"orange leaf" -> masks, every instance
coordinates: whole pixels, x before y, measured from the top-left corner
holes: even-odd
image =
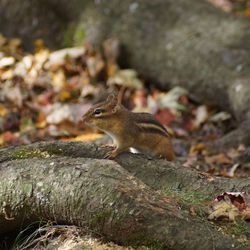
[[[205,151],[207,147],[205,144],[201,143],[195,145],[193,145],[190,150],[190,153],[193,154],[199,154],[204,152],[202,151]]]
[[[2,145],[7,142],[8,143],[13,141],[17,139],[16,135],[13,133],[9,131],[6,132],[1,135],[0,136],[0,145]]]
[[[71,93],[68,91],[64,90],[60,92],[59,96],[59,100],[62,102],[63,102],[71,98]]]
[[[62,139],[67,141],[69,140],[72,141],[93,141],[98,139],[104,136],[102,135],[104,134],[96,133],[89,133],[85,134],[82,134],[73,138]]]
[[[167,108],[159,110],[155,116],[157,120],[159,120],[162,124],[166,125],[170,125],[175,119],[176,118],[175,115],[168,109]]]
[[[0,116],[5,116],[8,112],[6,108],[2,105],[0,103]]]
[[[250,8],[247,8],[245,12],[245,15],[250,18]]]
[[[40,112],[37,119],[36,126],[36,127],[42,129],[40,128],[45,128],[47,124],[46,118],[46,114],[42,112]]]

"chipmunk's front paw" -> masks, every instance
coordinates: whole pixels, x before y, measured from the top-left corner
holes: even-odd
[[[106,159],[114,159],[117,155],[117,154],[116,150],[112,150],[112,151],[107,152],[104,157]]]

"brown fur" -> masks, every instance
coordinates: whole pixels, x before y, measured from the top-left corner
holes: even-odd
[[[118,103],[115,96],[111,94],[105,102],[98,104],[92,108],[83,116],[83,120],[87,125],[96,127],[101,130],[110,135],[116,145],[116,149],[108,153],[107,157],[114,157],[122,152],[127,151],[132,147],[140,151],[159,158],[164,158],[170,161],[175,159],[174,151],[167,131],[164,126],[159,123],[150,113],[135,113],[131,112]],[[104,111],[99,115],[95,115],[95,110],[100,108]]]

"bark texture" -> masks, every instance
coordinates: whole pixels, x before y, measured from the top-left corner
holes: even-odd
[[[232,245],[241,249],[246,248],[234,239],[217,231],[216,226],[201,218],[190,214],[188,206],[180,201],[176,202],[173,197],[164,195],[163,192],[158,192],[153,189],[162,189],[177,188],[191,191],[195,190],[206,195],[216,191],[221,192],[224,186],[228,191],[237,188],[241,190],[249,189],[249,179],[234,182],[218,179],[210,183],[207,177],[173,163],[162,160],[146,160],[141,156],[136,156],[129,154],[124,154],[115,161],[101,159],[105,151],[99,151],[96,145],[70,142],[53,142],[51,143],[38,143],[20,147],[0,150],[0,208],[1,212],[0,219],[0,233],[16,229],[35,221],[42,220],[51,220],[57,223],[74,224],[85,228],[96,234],[100,234],[109,240],[125,245],[146,245],[158,249],[232,249]],[[208,188],[215,185],[215,188]]]

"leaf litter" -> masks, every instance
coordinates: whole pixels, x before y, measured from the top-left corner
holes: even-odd
[[[210,150],[213,143],[227,132],[227,127],[233,127],[234,121],[230,114],[224,111],[214,109],[204,104],[198,104],[193,101],[186,89],[179,87],[164,91],[146,87],[154,84],[147,82],[133,69],[121,69],[117,63],[119,55],[119,44],[117,40],[108,40],[103,43],[103,50],[96,50],[88,44],[81,47],[75,47],[52,51],[45,47],[43,41],[39,40],[35,42],[36,47],[33,53],[28,53],[21,49],[21,41],[17,39],[8,39],[0,34],[0,147],[4,147],[30,143],[41,140],[68,140],[95,141],[103,137],[102,133],[87,127],[81,122],[81,117],[93,104],[105,99],[109,93],[115,90],[120,91],[122,100],[125,106],[135,112],[150,112],[168,129],[173,138],[174,147],[178,158],[182,163],[184,167],[191,167],[214,176],[221,176],[229,178],[249,177],[250,173],[249,163],[239,161],[239,157],[246,150],[244,145],[221,152],[214,152]],[[230,193],[226,192],[214,200],[210,208],[209,219],[217,219],[223,217],[232,220],[236,218],[249,219],[249,204],[242,200],[236,204],[237,197],[245,197],[247,194],[234,194]]]
[[[66,48],[55,51],[50,51],[41,39],[36,40],[34,53],[28,53],[23,50],[19,39],[9,39],[0,34],[0,147],[5,147],[13,145],[26,144],[40,140],[95,140],[101,136],[100,132],[85,127],[81,120],[82,115],[88,110],[90,106],[106,98],[107,94],[115,90],[120,90],[123,103],[128,108],[136,112],[150,112],[163,124],[168,128],[173,137],[176,154],[185,166],[190,166],[211,174],[232,178],[242,176],[249,176],[249,169],[247,163],[238,162],[238,158],[245,149],[243,144],[237,149],[231,149],[226,152],[210,152],[209,146],[225,134],[225,127],[229,124],[233,124],[233,119],[227,112],[216,110],[204,104],[198,104],[192,101],[187,90],[181,87],[176,87],[166,92],[147,87],[154,82],[148,83],[133,69],[120,68],[117,62],[119,57],[119,42],[115,39],[109,39],[104,42],[102,50],[95,49],[89,44],[79,47]]]

